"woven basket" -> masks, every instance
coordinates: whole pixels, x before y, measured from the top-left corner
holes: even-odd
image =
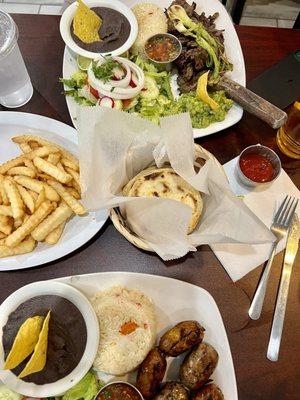
[[[119,208],[112,208],[110,211],[110,216],[111,220],[115,227],[127,240],[140,249],[153,252],[153,251],[144,240],[139,237],[132,231],[128,225],[126,219],[122,215]],[[222,165],[218,161],[212,154],[197,144],[195,144],[195,161],[199,166],[203,166],[206,160],[205,160],[200,156],[200,152],[203,152],[209,159],[213,160],[218,167],[224,172]]]

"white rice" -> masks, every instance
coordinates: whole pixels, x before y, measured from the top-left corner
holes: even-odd
[[[167,19],[162,9],[155,5],[151,3],[140,3],[131,8],[136,17],[138,24],[138,33],[137,38],[132,47],[130,51],[134,54],[144,54],[144,47],[147,40],[152,36],[159,33],[167,33],[168,28],[167,23]]]
[[[96,358],[94,362],[94,367],[103,372],[114,375],[123,375],[137,368],[154,345],[156,340],[156,322],[154,304],[140,291],[126,288],[122,286],[114,286],[108,290],[99,292],[93,297],[91,301],[99,320],[100,330],[100,339],[98,351]],[[135,322],[138,326],[133,333],[125,335],[120,333],[121,327],[127,322]]]

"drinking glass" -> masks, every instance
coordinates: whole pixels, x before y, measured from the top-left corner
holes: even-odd
[[[17,26],[11,17],[6,13],[0,11],[0,104],[6,107],[11,108],[19,107],[25,104],[31,99],[33,92],[33,88],[22,56],[17,43],[19,33]]]
[[[287,112],[288,114],[288,119],[286,123],[278,130],[276,140],[277,140],[277,144],[279,148],[283,153],[292,158],[300,159],[300,97],[294,104],[290,106]]]

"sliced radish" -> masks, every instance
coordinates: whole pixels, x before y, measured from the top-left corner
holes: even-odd
[[[90,85],[89,86],[89,90],[92,95],[97,99],[99,99],[99,97],[100,99],[99,92]]]
[[[99,100],[99,105],[102,107],[114,108],[114,100],[111,98],[107,96],[104,97]]]

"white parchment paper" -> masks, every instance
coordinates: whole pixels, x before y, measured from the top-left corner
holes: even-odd
[[[196,245],[217,243],[265,243],[273,241],[274,237],[266,227],[233,193],[221,168],[214,159],[209,159],[204,152],[201,156],[208,161],[196,174],[194,167],[194,154],[195,150],[192,127],[188,113],[162,118],[160,127],[139,117],[116,110],[97,107],[78,107],[78,119],[79,155],[81,173],[81,182],[83,190],[83,202],[88,210],[96,210],[120,206],[129,223],[138,236],[145,240],[158,255],[165,260],[181,257],[189,251],[196,251]],[[186,234],[191,214],[191,208],[176,201],[158,198],[138,198],[122,196],[122,189],[127,182],[142,170],[155,163],[159,168],[167,160],[175,171],[198,190],[202,192],[204,207],[200,222],[193,234]]]

